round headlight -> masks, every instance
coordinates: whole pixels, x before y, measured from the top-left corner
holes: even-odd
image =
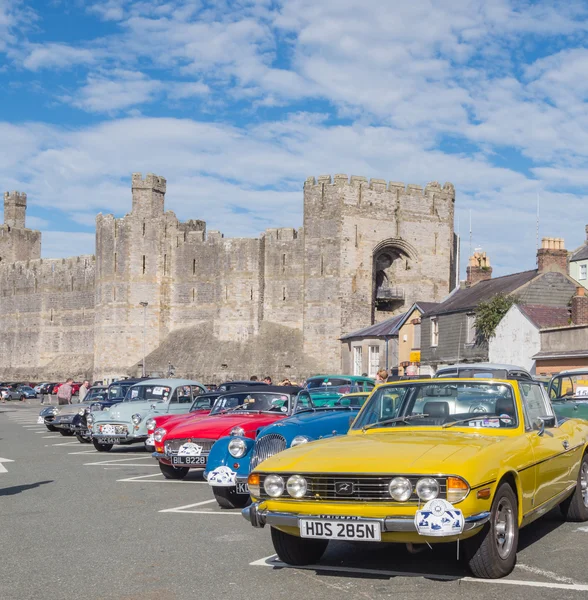
[[[275,498],[279,497],[283,494],[284,490],[284,482],[283,478],[277,475],[268,475],[264,481],[264,489],[267,494],[271,497]]]
[[[137,413],[132,415],[131,419],[134,425],[139,425],[140,421],[141,423],[142,418],[140,414]]]
[[[307,482],[302,476],[298,475],[292,475],[287,481],[287,490],[290,495],[294,498],[300,498],[304,497],[307,491]]]
[[[230,435],[233,436],[245,436],[245,430],[241,427],[235,427],[231,430]]]
[[[81,408],[78,410],[78,414],[81,416],[83,416],[85,414],[86,410],[86,408]]]
[[[293,439],[291,443],[291,447],[293,447],[304,444],[310,441],[309,438],[303,435],[298,435]]]
[[[439,494],[440,487],[437,481],[433,478],[428,477],[420,479],[415,486],[416,492],[419,498],[424,501],[428,501],[436,498]]]
[[[59,412],[59,408],[55,407],[52,410],[53,415],[57,415]]]
[[[92,414],[89,414],[86,419],[87,425],[91,426],[93,424],[94,418]]]
[[[392,498],[397,501],[407,501],[412,494],[412,485],[408,479],[403,477],[396,477],[392,479],[389,485],[389,492]]]
[[[156,422],[154,418],[149,418],[146,422],[146,426],[147,430],[154,430],[156,427]]]
[[[154,432],[154,440],[157,442],[161,442],[167,431],[163,428],[157,428]]]
[[[228,449],[230,454],[235,458],[241,458],[246,452],[247,446],[244,440],[238,437],[231,440],[228,445]]]

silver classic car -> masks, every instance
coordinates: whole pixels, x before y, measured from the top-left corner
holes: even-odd
[[[129,388],[123,401],[111,407],[108,411],[95,412],[88,414],[87,423],[91,433],[93,444],[98,451],[110,451],[115,444],[125,445],[144,442],[148,439],[147,422],[150,417],[166,414],[180,414],[189,412],[195,398],[206,391],[204,385],[197,381],[181,379],[149,379],[136,384]]]

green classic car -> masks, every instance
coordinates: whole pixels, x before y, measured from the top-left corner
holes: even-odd
[[[554,376],[549,383],[549,395],[555,412],[558,417],[579,418],[588,420],[588,368],[578,369],[563,371]]]
[[[310,394],[315,407],[319,407],[327,405],[331,406],[336,405],[337,401],[344,395],[359,392],[371,392],[376,385],[374,380],[368,377],[360,376],[338,375],[318,375],[309,378],[304,387]]]

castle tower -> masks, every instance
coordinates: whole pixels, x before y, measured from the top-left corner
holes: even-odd
[[[166,181],[163,177],[159,177],[150,173],[143,179],[141,173],[132,173],[132,214],[137,217],[144,218],[151,218],[163,215],[164,211],[164,201],[166,190]]]
[[[15,191],[4,193],[4,223],[0,228],[0,263],[9,263],[19,261],[25,261],[40,258],[41,250],[41,232],[25,228],[27,194]]]
[[[304,308],[303,323],[304,351],[316,361],[317,371],[333,371],[341,366],[341,336],[404,312],[416,301],[441,301],[453,287],[455,268],[455,238],[453,229],[455,192],[452,184],[430,183],[425,187],[362,177],[342,175],[309,177],[304,185]],[[368,370],[368,356],[352,366],[357,375]]]

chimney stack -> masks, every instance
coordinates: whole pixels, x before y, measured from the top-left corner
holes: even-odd
[[[553,272],[557,272],[568,275],[568,253],[565,247],[563,238],[550,238],[546,237],[542,239],[542,246],[537,252],[537,264],[539,273]]]
[[[571,320],[574,325],[588,325],[588,295],[587,297],[585,288],[580,286],[576,288],[576,293],[572,299],[572,303]]]
[[[466,272],[467,273],[466,286],[470,287],[482,281],[491,279],[492,273],[492,268],[490,265],[490,261],[485,252],[480,249],[476,249],[474,253],[470,258]]]

